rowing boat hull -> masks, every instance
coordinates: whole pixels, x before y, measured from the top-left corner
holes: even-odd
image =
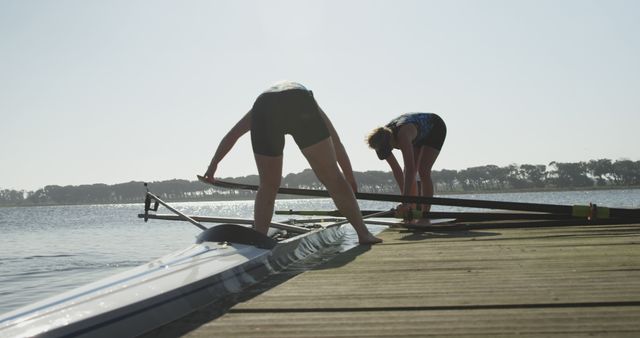
[[[280,242],[271,249],[236,243],[221,243],[217,241],[203,241],[178,252],[160,258],[130,270],[13,311],[0,316],[0,337],[63,337],[67,336],[82,337],[133,337],[170,322],[232,293],[236,293],[320,249],[338,240],[344,234],[340,226],[319,229]]]

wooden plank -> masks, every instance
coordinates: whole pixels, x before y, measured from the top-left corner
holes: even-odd
[[[249,322],[246,315],[230,314],[221,319],[206,325],[186,335],[188,337],[332,337],[508,337],[563,337],[588,336],[637,337],[640,327],[638,319],[640,307],[628,308],[623,312],[614,307],[608,308],[567,310],[563,309],[539,310],[437,311],[379,312],[360,312],[356,313],[334,312],[322,313],[252,314]]]
[[[370,247],[361,246],[341,255],[317,268],[299,275],[247,301],[236,305],[226,314],[212,321],[200,323],[197,329],[186,333],[188,337],[222,336],[227,337],[288,337],[325,336],[329,337],[386,336],[551,336],[557,337],[595,335],[601,336],[634,337],[640,333],[640,224],[572,227],[443,232],[412,232],[405,229],[389,229],[382,234],[383,244]]]

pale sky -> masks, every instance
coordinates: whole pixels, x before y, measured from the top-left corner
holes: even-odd
[[[355,171],[389,170],[364,143],[364,136],[372,129],[405,112],[436,112],[446,120],[449,134],[434,169],[458,169],[489,164],[572,162],[601,158],[640,160],[638,129],[640,117],[640,1],[535,0],[403,1],[300,1],[186,1],[0,0],[0,189],[37,189],[49,184],[68,185],[193,178],[205,170],[221,138],[251,106],[257,95],[275,81],[286,79],[306,84],[333,122],[350,156]],[[248,133],[221,163],[216,176],[240,176],[256,173]],[[292,140],[287,138],[283,175],[309,167]]]

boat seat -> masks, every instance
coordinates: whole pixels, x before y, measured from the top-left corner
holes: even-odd
[[[248,227],[235,224],[219,224],[221,225],[214,226],[202,232],[197,238],[196,243],[209,242],[225,242],[243,244],[255,246],[264,249],[272,249],[277,243],[277,241]]]

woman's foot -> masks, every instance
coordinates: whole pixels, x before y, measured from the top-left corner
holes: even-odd
[[[375,236],[369,232],[368,232],[363,236],[359,236],[359,244],[363,245],[370,244],[374,244],[381,243],[384,241],[383,240]]]

